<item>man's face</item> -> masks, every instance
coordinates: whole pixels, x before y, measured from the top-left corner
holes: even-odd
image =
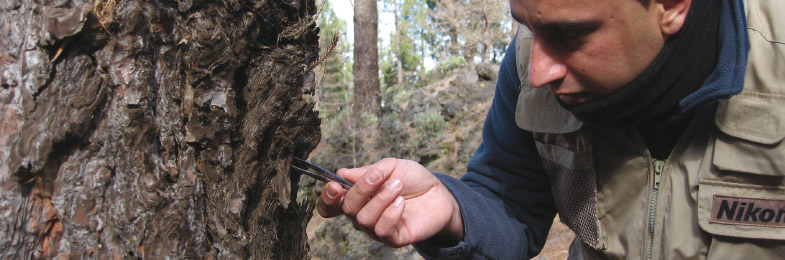
[[[653,3],[648,9],[636,0],[511,0],[511,9],[514,18],[529,28],[534,34],[529,72],[530,82],[533,87],[545,87],[564,102],[571,105],[581,104],[616,92],[629,83],[645,70],[664,46],[666,36],[661,29],[662,8]]]

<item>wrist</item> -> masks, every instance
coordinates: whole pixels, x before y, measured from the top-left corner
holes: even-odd
[[[455,199],[449,191],[446,191],[450,194],[451,202],[453,205],[453,210],[452,217],[448,224],[448,233],[455,237],[458,241],[462,241],[464,237],[464,229],[462,216],[459,205]]]
[[[451,212],[450,217],[443,228],[431,239],[433,242],[442,246],[452,246],[456,245],[462,241],[464,237],[464,229],[462,217],[459,206],[454,197],[444,185],[440,183],[441,188],[451,205]]]

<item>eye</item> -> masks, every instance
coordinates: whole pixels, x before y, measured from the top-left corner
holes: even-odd
[[[561,46],[563,46],[569,50],[576,50],[580,48],[586,41],[586,36],[590,33],[590,29],[580,28],[569,27],[565,28],[560,28],[553,30],[551,35],[554,44],[558,44]]]
[[[564,28],[566,29],[561,29],[561,34],[566,38],[574,38],[582,35],[585,31],[586,30],[578,29],[568,29]]]

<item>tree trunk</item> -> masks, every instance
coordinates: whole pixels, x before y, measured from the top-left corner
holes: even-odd
[[[399,11],[400,6],[397,0],[395,0],[394,5],[394,15],[395,37],[395,43],[396,59],[397,71],[396,84],[399,85],[403,84],[404,73],[403,68],[403,59],[401,37],[401,26],[402,22],[399,17]]]
[[[354,81],[354,105],[355,117],[358,121],[362,112],[368,113],[379,117],[381,114],[381,94],[379,86],[378,48],[377,44],[378,34],[378,23],[377,4],[376,0],[355,0],[354,25],[354,62],[353,67]]]
[[[0,259],[71,258],[123,259],[128,258],[249,259],[301,259],[309,256],[304,229],[313,207],[313,202],[297,203],[296,193],[299,176],[290,174],[288,167],[291,156],[306,156],[319,141],[319,120],[310,101],[303,100],[303,94],[312,92],[308,66],[318,57],[317,30],[312,22],[316,9],[313,0],[276,1],[58,0],[54,1],[0,1],[0,116]]]
[[[484,0],[481,5],[482,11],[482,16],[481,14],[482,22],[482,37],[480,41],[481,43],[481,63],[485,63],[489,62],[490,41],[490,32],[488,14],[486,6],[487,5]]]
[[[458,41],[458,36],[457,27],[453,26],[450,26],[448,33],[450,37],[449,51],[449,55],[452,56],[458,56],[460,53],[460,44]]]

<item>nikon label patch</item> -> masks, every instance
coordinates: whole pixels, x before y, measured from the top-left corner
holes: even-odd
[[[781,228],[785,228],[785,200],[732,197],[719,195],[714,195],[711,218],[709,223],[716,223],[742,225],[763,226]]]

